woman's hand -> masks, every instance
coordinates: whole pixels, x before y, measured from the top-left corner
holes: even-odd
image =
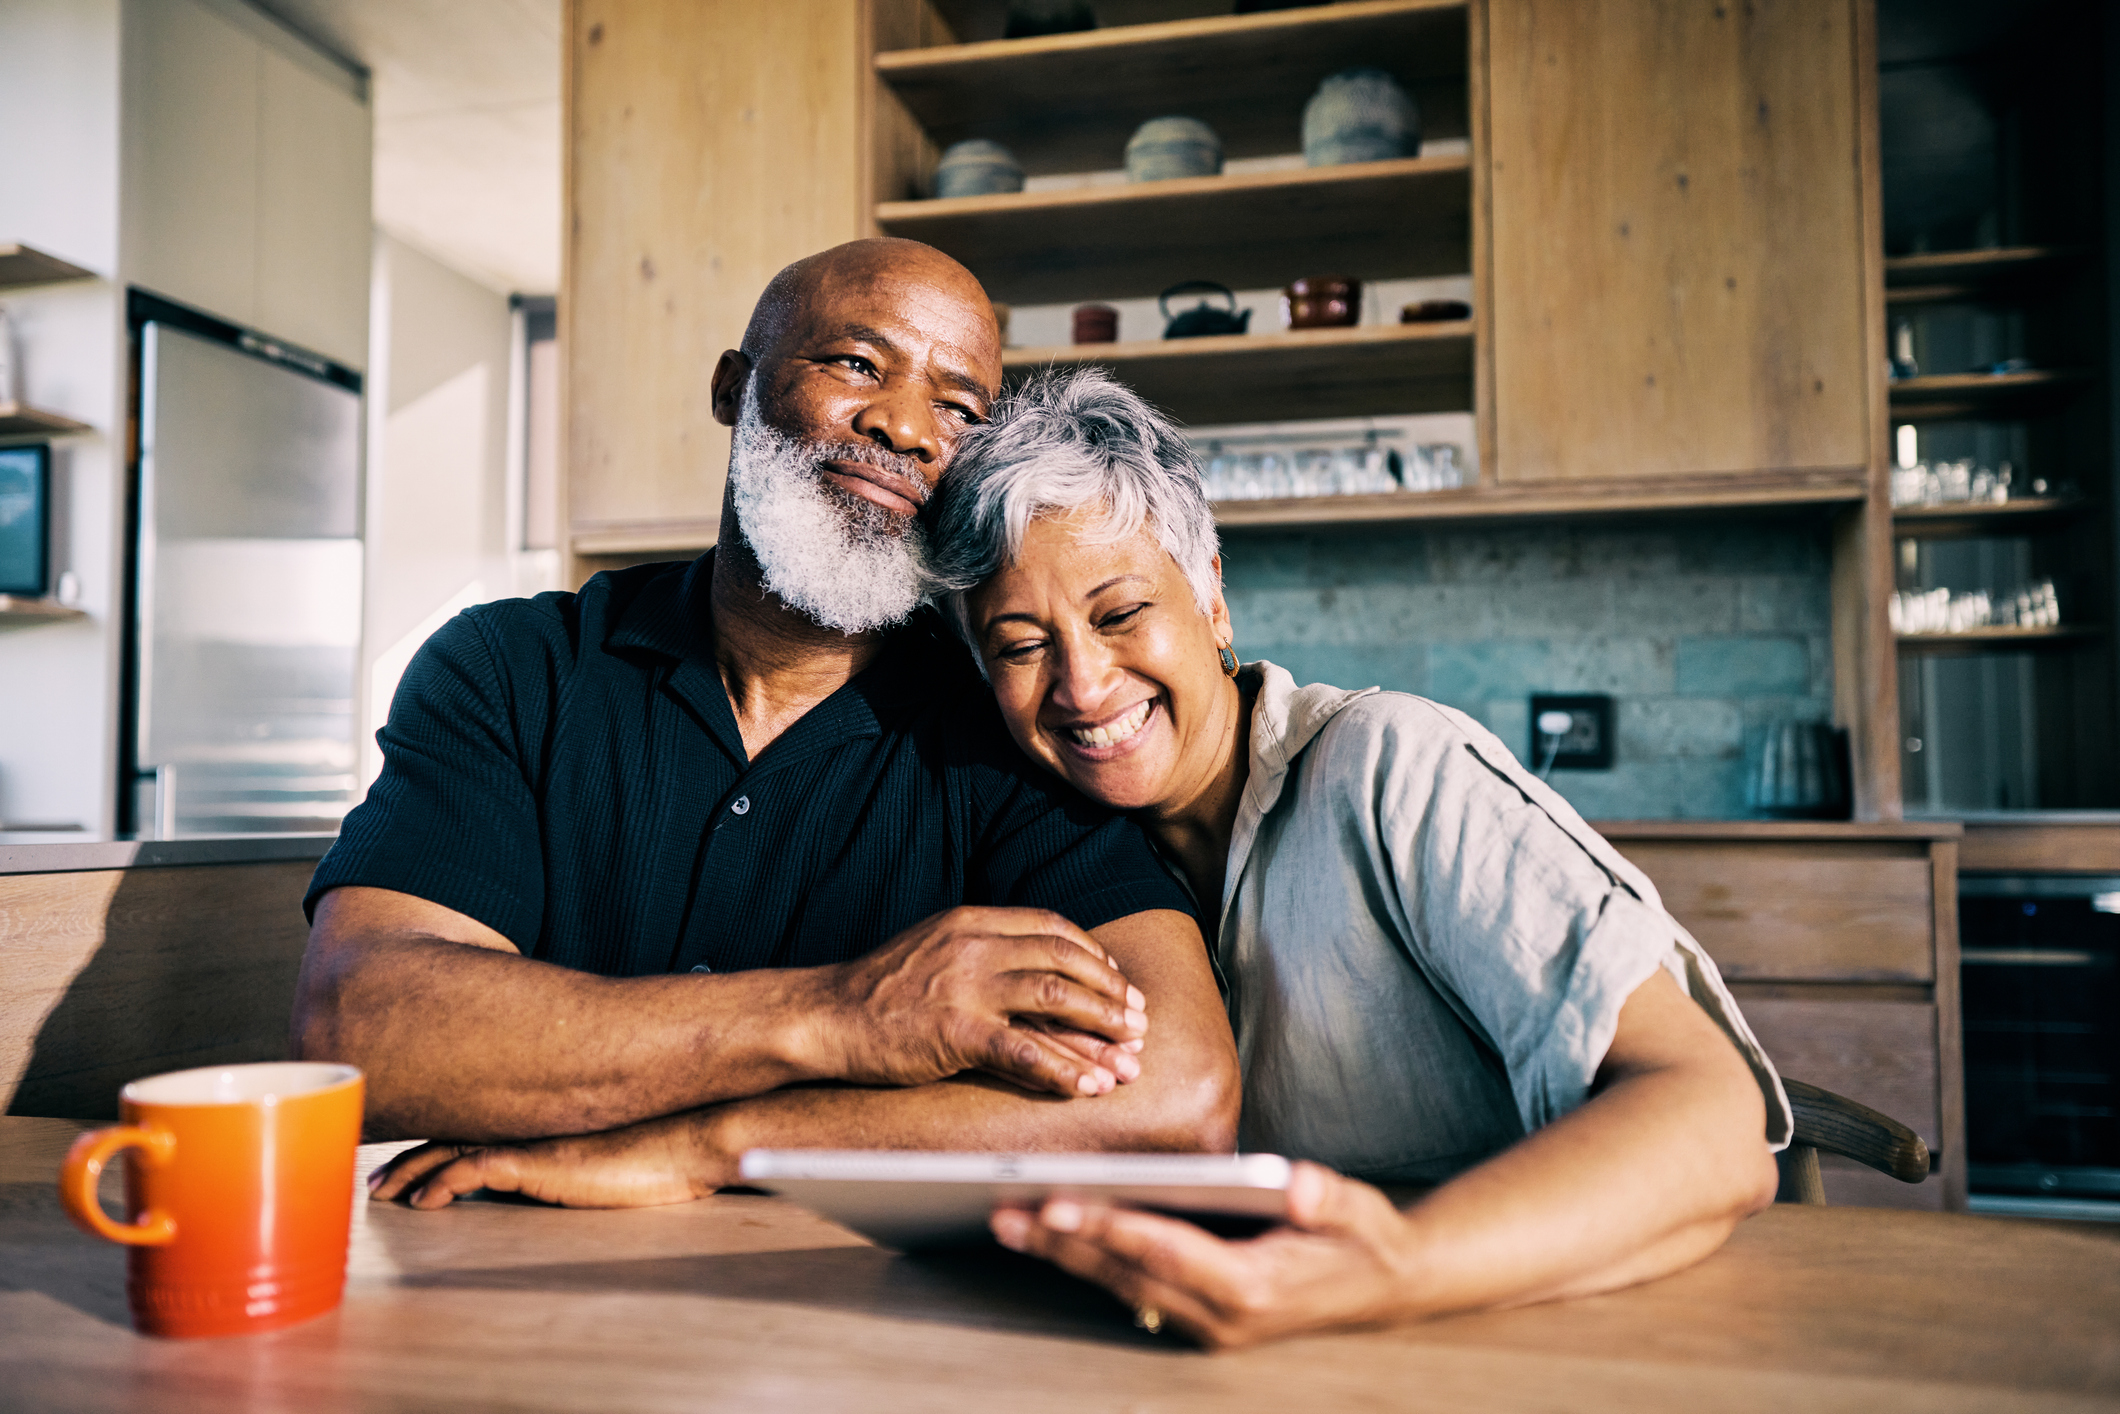
[[[1226,1241],[1184,1221],[1136,1211],[1051,1199],[1037,1212],[1001,1209],[990,1220],[997,1239],[1008,1248],[1037,1255],[1108,1289],[1138,1310],[1150,1309],[1210,1349],[1234,1349],[1306,1331],[1388,1324],[1417,1314],[1417,1269],[1408,1223],[1380,1191],[1315,1164],[1297,1164],[1288,1193],[1290,1224],[1249,1240]]]

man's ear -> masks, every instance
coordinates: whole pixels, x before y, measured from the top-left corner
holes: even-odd
[[[733,427],[739,420],[744,388],[752,370],[751,360],[742,351],[731,349],[722,353],[712,374],[710,388],[713,414],[720,424]]]

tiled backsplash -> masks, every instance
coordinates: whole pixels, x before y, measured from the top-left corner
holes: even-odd
[[[1225,585],[1241,656],[1274,660],[1303,681],[1382,686],[1435,698],[1479,718],[1521,757],[1528,751],[1528,695],[1535,691],[1609,692],[1615,698],[1617,741],[1613,770],[1553,772],[1552,783],[1590,819],[1743,817],[1746,750],[1775,719],[1827,720],[1831,705],[1828,530],[1818,519],[1760,518],[1672,521],[1659,526],[1392,527],[1225,535]]]

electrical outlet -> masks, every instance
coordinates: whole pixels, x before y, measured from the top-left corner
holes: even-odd
[[[1530,699],[1531,751],[1527,759],[1534,770],[1610,770],[1613,759],[1613,699],[1607,694],[1532,694]],[[1565,714],[1568,719],[1566,729],[1558,733],[1558,742],[1544,728],[1555,724],[1544,720],[1550,714]]]

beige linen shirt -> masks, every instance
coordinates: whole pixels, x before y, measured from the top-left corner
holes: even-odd
[[[1283,668],[1260,661],[1248,780],[1233,831],[1216,953],[1244,1078],[1239,1148],[1309,1158],[1375,1181],[1440,1182],[1583,1104],[1629,995],[1660,966],[1709,1014],[1748,1060],[1767,1102],[1769,1143],[1785,1147],[1793,1121],[1780,1081],[1704,950],[1662,907],[1654,886],[1486,730],[1461,712],[1409,694],[1297,684]]]

